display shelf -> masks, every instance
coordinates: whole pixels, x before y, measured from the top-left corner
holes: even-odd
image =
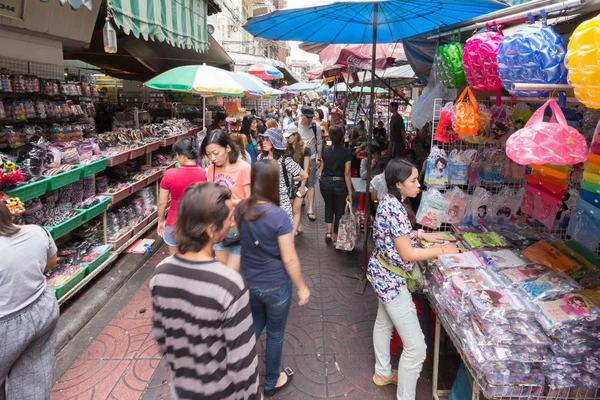
[[[83,218],[85,214],[79,210],[76,211],[80,211],[78,214],[61,222],[60,224],[52,226],[43,226],[50,234],[54,240],[56,240],[77,228],[83,224]]]
[[[129,160],[130,158],[129,154],[131,150],[129,150],[110,156],[108,160],[107,165],[108,167],[112,167],[123,163]]]
[[[147,186],[147,178],[145,178],[131,185],[131,189],[130,194],[132,194],[140,190],[146,186]]]
[[[106,169],[109,158],[107,157],[106,157],[101,158],[101,159],[88,164],[84,164],[83,167],[82,177],[88,177],[100,172],[101,172]]]
[[[202,130],[200,129],[202,128],[192,128],[186,132],[179,135],[177,135],[167,138],[162,138],[160,139],[161,145],[161,147],[166,147],[171,145],[175,143],[177,140],[195,135]]]
[[[108,244],[112,244],[114,248],[121,248],[125,242],[126,243],[133,235],[133,226],[131,229],[116,239],[107,241]]]
[[[83,168],[81,167],[77,167],[67,172],[60,173],[49,178],[48,186],[48,190],[55,190],[73,183],[79,180],[82,176]]]
[[[10,197],[17,197],[23,202],[36,198],[45,194],[47,190],[48,186],[49,178],[45,177],[32,183],[26,184],[3,192]]]
[[[57,300],[61,300],[69,292],[80,283],[83,281],[86,272],[85,268],[83,268],[74,275],[66,282],[62,285],[58,287],[53,288]]]
[[[162,177],[164,173],[164,171],[160,170],[162,171],[158,171],[152,175],[148,177],[146,181],[148,185],[156,181]]]
[[[112,245],[106,245],[106,250],[102,253],[95,259],[92,261],[88,263],[82,263],[81,266],[85,268],[86,272],[86,276],[93,272],[95,270],[100,266],[107,260],[109,259],[111,255]]]
[[[132,160],[136,158],[146,154],[147,152],[147,147],[148,145],[147,144],[140,147],[134,149],[130,151],[129,155],[129,159]]]
[[[108,259],[82,279],[79,283],[76,284],[68,291],[58,299],[58,304],[61,305],[69,299],[76,293],[84,287],[101,272],[108,266],[114,262],[118,258],[119,254],[110,252]],[[85,269],[84,272],[85,275]]]
[[[77,209],[83,213],[83,222],[88,221],[96,217],[106,210],[110,204],[111,200],[111,196],[105,196],[105,198],[98,204],[90,208],[86,209]]]
[[[151,153],[157,150],[161,147],[161,145],[160,141],[156,141],[149,143],[146,147],[146,154]]]

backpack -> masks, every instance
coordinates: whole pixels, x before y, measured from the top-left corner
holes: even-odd
[[[313,122],[315,121],[311,122],[311,128],[313,132],[315,143],[317,139],[317,126],[315,122]],[[299,127],[299,123],[298,121],[294,121],[296,122],[292,122],[297,126],[295,127],[301,128]]]

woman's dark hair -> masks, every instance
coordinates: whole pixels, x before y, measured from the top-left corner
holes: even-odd
[[[199,152],[197,145],[197,141],[195,137],[189,137],[187,138],[180,139],[174,143],[172,148],[175,153],[179,155],[182,155],[191,160],[197,160]]]
[[[221,121],[226,120],[227,116],[227,113],[222,111],[219,111],[215,113],[214,118],[214,123],[217,123]]]
[[[219,129],[215,129],[210,132],[205,141],[206,143],[205,148],[211,144],[215,144],[226,149],[228,145],[231,150],[228,156],[228,160],[230,164],[234,164],[238,159],[239,154],[239,150],[235,144],[231,139],[228,134],[223,131]]]
[[[401,194],[395,185],[399,182],[403,183],[412,175],[413,169],[417,167],[412,163],[404,158],[394,158],[388,162],[385,172],[385,178],[388,192],[395,197],[403,204],[409,216],[409,220],[414,227],[415,223],[415,214],[410,205],[410,202],[402,200]]]
[[[343,142],[344,136],[344,132],[342,128],[336,125],[330,127],[329,131],[329,135],[333,146],[337,145],[341,145]]]
[[[254,221],[263,217],[266,213],[266,211],[259,214],[254,213],[258,201],[267,201],[279,206],[280,204],[279,182],[280,176],[280,168],[276,161],[269,159],[264,159],[256,162],[252,165],[251,176],[251,196],[247,199],[242,201],[238,206],[238,212],[236,218],[239,227],[242,221]]]
[[[0,237],[8,237],[12,236],[20,231],[20,228],[13,224],[13,216],[9,209],[4,203],[5,202],[0,201]]]
[[[251,127],[252,123],[256,118],[255,116],[251,115],[247,115],[243,117],[242,124],[240,129],[240,133],[245,134],[248,138],[250,142],[251,131]]]
[[[291,108],[286,108],[284,111],[284,115],[288,117],[292,117],[292,112]]]
[[[231,199],[231,193],[229,189],[221,185],[211,182],[204,182],[200,183],[194,183],[187,187],[179,202],[177,214],[178,219],[173,231],[174,237],[177,243],[179,253],[193,252],[197,252],[206,246],[210,239],[207,230],[210,225],[215,225],[217,231],[221,230],[229,216],[229,209],[226,203],[227,200]]]
[[[323,121],[325,117],[324,116],[323,110],[319,108],[316,108],[315,111],[316,112],[319,114],[319,120],[322,121]]]

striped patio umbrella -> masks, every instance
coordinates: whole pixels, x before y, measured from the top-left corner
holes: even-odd
[[[271,87],[264,81],[260,78],[254,75],[253,75],[246,73],[241,72],[236,74],[241,75],[247,77],[257,83],[257,84],[264,92],[264,96],[267,97],[274,96],[278,96],[285,93],[286,92]]]
[[[282,78],[283,74],[276,68],[270,65],[260,63],[250,66],[246,72],[250,74],[258,77],[264,80],[273,80]]]
[[[246,95],[263,95],[264,93],[258,86],[244,77],[242,78],[237,77],[234,73],[206,65],[188,65],[174,68],[161,74],[150,80],[144,83],[144,86],[161,90],[169,90],[186,92],[199,94],[205,96],[225,96],[242,97]]]

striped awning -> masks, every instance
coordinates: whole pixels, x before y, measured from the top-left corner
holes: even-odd
[[[173,46],[194,50],[198,52],[204,52],[208,50],[207,16],[207,3],[203,0],[108,0],[108,7],[116,24],[127,34],[132,33],[137,39],[141,36],[146,40],[150,39],[168,43]]]

